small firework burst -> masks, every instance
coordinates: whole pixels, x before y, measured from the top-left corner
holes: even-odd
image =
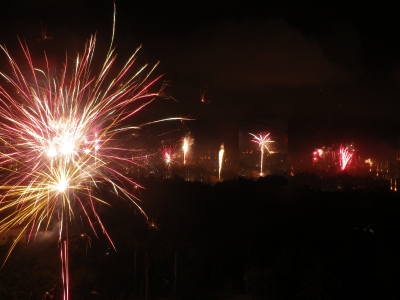
[[[273,153],[273,152],[270,147],[270,144],[275,142],[271,140],[270,133],[260,133],[257,135],[250,133],[249,134],[253,136],[253,138],[251,141],[257,144],[260,150],[261,155],[260,162],[260,176],[263,176],[263,164],[264,152],[266,149],[269,154]]]

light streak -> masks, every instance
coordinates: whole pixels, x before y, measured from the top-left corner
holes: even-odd
[[[224,153],[225,149],[224,151],[224,144],[221,144],[219,152],[219,181],[220,179],[221,173],[223,161]]]
[[[275,142],[271,140],[270,139],[270,133],[260,133],[257,135],[250,133],[249,134],[253,136],[253,139],[251,141],[257,144],[258,144],[260,151],[261,155],[260,162],[260,176],[263,176],[263,163],[264,153],[264,149],[266,149],[269,154],[273,153],[268,146],[269,144]]]
[[[26,233],[29,241],[40,230],[47,229],[57,215],[59,219],[59,239],[61,244],[62,274],[64,282],[64,300],[69,299],[68,242],[68,224],[74,217],[74,205],[78,203],[95,236],[100,229],[116,249],[95,208],[100,204],[110,205],[106,201],[95,195],[94,190],[106,187],[111,190],[119,197],[131,201],[148,221],[147,214],[138,206],[133,187],[139,186],[119,170],[126,164],[135,164],[128,154],[133,151],[114,142],[123,139],[119,136],[141,126],[126,125],[132,122],[133,115],[152,102],[155,98],[164,96],[164,84],[157,89],[154,87],[161,77],[150,78],[158,63],[149,69],[147,64],[134,71],[133,67],[140,47],[130,56],[120,71],[113,68],[116,58],[115,50],[113,45],[115,22],[110,47],[98,73],[92,73],[92,62],[96,41],[96,35],[91,36],[85,45],[83,53],[78,55],[73,65],[67,58],[59,74],[51,74],[48,56],[44,55],[44,69],[39,69],[33,61],[27,45],[19,40],[24,55],[23,64],[27,69],[14,58],[5,46],[0,46],[8,61],[10,68],[10,73],[0,72],[0,76],[9,83],[0,87],[0,169],[3,176],[0,181],[0,189],[4,191],[0,198],[0,212],[8,213],[0,222],[0,232],[19,227],[21,231],[8,251],[5,262],[18,242]],[[182,120],[186,118],[173,118],[150,122],[172,120]],[[112,79],[110,74],[117,74]]]

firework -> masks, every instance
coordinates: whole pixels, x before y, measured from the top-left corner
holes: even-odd
[[[253,136],[253,139],[251,141],[257,144],[258,144],[260,151],[261,155],[260,164],[260,176],[263,176],[263,165],[264,149],[266,149],[269,154],[273,153],[273,151],[271,151],[268,145],[271,143],[275,142],[271,140],[270,139],[270,133],[260,133],[257,135],[250,133],[249,134]]]
[[[201,88],[200,95],[200,100],[202,103],[206,103],[209,104],[210,102],[208,98],[206,96],[207,86],[205,86],[202,90]]]
[[[43,26],[41,23],[42,26],[40,27],[42,27],[40,32],[41,38],[40,37],[37,41],[39,42],[51,40],[53,37],[52,35],[47,33],[47,26]]]
[[[370,158],[367,158],[369,159],[365,160],[365,163],[369,165],[369,170],[371,173],[372,169],[373,165],[374,165],[374,161]]]
[[[165,146],[161,149],[161,153],[165,164],[168,168],[170,168],[174,161],[176,155],[175,151],[175,147],[171,146]]]
[[[317,163],[318,161],[324,157],[324,150],[320,148],[319,149],[315,149],[312,154],[312,159],[313,163]]]
[[[219,181],[220,179],[220,178],[222,167],[224,152],[225,151],[224,148],[224,144],[221,144],[219,152]]]
[[[390,189],[394,191],[397,191],[397,179],[390,179]]]
[[[91,246],[92,241],[91,237],[87,234],[83,232],[79,233],[76,233],[71,235],[70,242],[74,242],[76,245],[75,249],[78,248],[78,245],[84,245],[86,251],[86,255],[88,250]]]
[[[339,150],[339,162],[340,168],[342,171],[346,169],[346,167],[350,161],[354,153],[354,151],[350,146],[346,146],[340,145]]]
[[[172,153],[170,151],[166,150],[163,154],[164,155],[164,159],[165,163],[168,167],[169,168],[170,168],[172,161]]]
[[[175,161],[176,151],[176,147],[174,146],[166,146],[164,145],[160,151],[161,151],[161,154],[166,167],[167,167],[168,171],[167,172],[167,177],[171,176],[170,175],[170,172],[171,166]]]
[[[193,139],[189,138],[191,137],[186,137],[184,138],[183,139],[182,147],[183,155],[183,161],[184,165],[186,165],[186,161],[187,155],[190,149],[190,147],[193,143]]]
[[[98,75],[91,73],[91,67],[96,41],[95,34],[90,38],[85,46],[83,54],[79,54],[73,64],[66,60],[63,68],[59,74],[52,75],[46,55],[44,55],[45,69],[38,69],[32,60],[28,47],[20,41],[28,71],[22,68],[5,47],[1,47],[7,58],[11,69],[10,74],[0,72],[1,76],[8,82],[7,86],[0,86],[0,170],[3,172],[0,187],[4,192],[0,197],[0,211],[7,211],[7,216],[0,220],[0,231],[5,231],[17,227],[22,229],[7,255],[6,260],[17,243],[26,232],[29,240],[41,229],[48,229],[53,219],[59,218],[59,240],[61,245],[62,275],[65,288],[64,299],[69,299],[68,282],[68,224],[75,216],[74,208],[78,205],[96,237],[99,229],[106,235],[111,245],[115,247],[96,211],[97,203],[110,204],[95,195],[95,188],[100,189],[105,186],[114,191],[116,195],[133,203],[147,220],[146,214],[137,203],[133,187],[138,185],[120,171],[124,165],[136,163],[131,159],[131,151],[117,141],[125,139],[126,133],[142,127],[130,125],[132,116],[156,98],[164,96],[162,84],[155,92],[150,91],[159,80],[161,76],[149,79],[158,63],[149,69],[146,65],[132,72],[139,47],[117,73],[116,77],[108,78],[116,57],[113,46],[114,29],[110,47]]]

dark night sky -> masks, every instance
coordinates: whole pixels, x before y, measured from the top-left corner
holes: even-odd
[[[303,151],[309,154],[314,147],[341,142],[355,142],[370,156],[396,147],[398,142],[398,119],[400,107],[400,64],[399,21],[394,4],[385,6],[383,2],[372,1],[368,4],[349,2],[344,5],[334,2],[312,5],[304,1],[164,1],[137,1],[117,0],[116,50],[122,62],[140,44],[144,44],[139,54],[140,62],[161,63],[156,72],[170,82],[169,93],[180,102],[168,101],[152,107],[155,116],[189,115],[204,123],[215,124],[216,132],[223,140],[225,133],[237,130],[243,123],[236,120],[287,120],[289,152],[294,156]],[[67,49],[71,57],[82,50],[84,42],[92,33],[97,32],[99,56],[107,49],[111,35],[113,8],[113,1],[48,1],[9,1],[1,6],[0,21],[3,29],[0,35],[0,43],[17,52],[17,35],[27,42],[34,56],[40,57],[45,50],[53,60],[63,60]],[[39,42],[41,28],[47,28],[47,33],[53,36],[51,40]],[[202,89],[209,104],[200,102]],[[193,125],[202,137],[201,126]]]

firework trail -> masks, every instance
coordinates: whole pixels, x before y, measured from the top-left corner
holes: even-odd
[[[184,159],[185,160],[183,161],[185,166],[186,162],[186,155],[189,149],[189,145],[188,140],[186,137],[183,140],[182,150],[183,150]]]
[[[253,139],[251,141],[255,143],[259,146],[261,154],[260,165],[260,176],[264,175],[263,174],[263,165],[264,149],[266,149],[269,154],[273,153],[268,146],[268,144],[275,142],[271,140],[270,139],[270,133],[260,133],[257,135],[250,133],[249,134],[253,136]]]
[[[66,60],[60,73],[52,76],[46,54],[44,57],[45,69],[36,68],[27,45],[19,40],[24,56],[23,64],[28,66],[28,71],[20,66],[5,46],[0,46],[7,58],[10,68],[10,73],[0,72],[0,76],[9,83],[0,87],[0,169],[3,175],[0,182],[0,189],[4,191],[0,197],[0,212],[6,212],[6,216],[0,222],[0,231],[6,231],[12,228],[21,228],[19,235],[8,251],[6,260],[19,240],[27,233],[28,243],[40,229],[48,229],[53,219],[59,218],[59,241],[61,245],[61,258],[63,263],[64,299],[69,299],[68,282],[68,224],[75,216],[74,210],[78,207],[87,220],[93,232],[97,237],[99,229],[105,234],[113,247],[115,247],[96,210],[98,203],[111,205],[95,195],[95,189],[100,190],[105,187],[112,190],[118,196],[133,203],[147,220],[147,216],[137,203],[137,199],[131,186],[139,186],[120,171],[124,165],[136,163],[130,158],[131,151],[119,143],[120,135],[141,127],[130,125],[132,116],[150,103],[157,97],[164,97],[163,85],[154,92],[150,91],[159,80],[161,76],[149,79],[158,63],[149,69],[147,65],[140,67],[138,71],[133,68],[139,47],[126,62],[114,78],[109,78],[116,56],[113,46],[115,21],[109,50],[98,74],[93,74],[91,66],[96,42],[95,34],[87,41],[82,54],[78,54],[73,64]]]
[[[224,155],[224,144],[221,144],[219,152],[219,179],[220,181],[220,177],[222,168],[223,159]]]
[[[190,137],[187,137],[183,138],[182,148],[184,161],[183,162],[185,166],[186,164],[187,153],[189,152],[190,148],[190,147],[193,143],[193,139],[190,138]]]
[[[349,148],[351,147],[346,147],[342,145],[340,145],[339,150],[339,160],[340,168],[342,171],[346,169],[346,167],[350,161],[354,153],[353,149]]]

